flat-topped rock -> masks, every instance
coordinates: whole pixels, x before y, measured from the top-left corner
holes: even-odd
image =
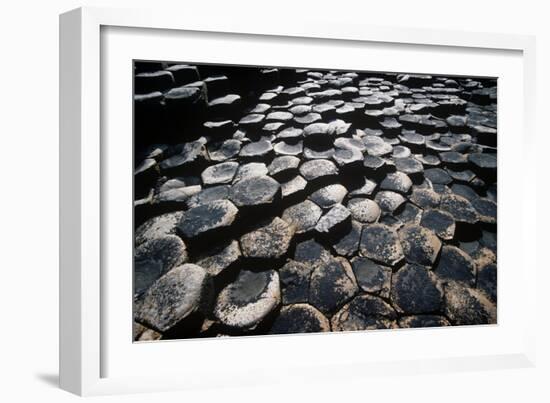
[[[470,201],[475,210],[477,211],[480,221],[487,224],[497,224],[497,204],[493,201],[489,199],[485,198],[477,198]]]
[[[301,165],[299,169],[300,173],[306,180],[310,181],[319,179],[325,177],[330,177],[338,174],[338,169],[332,161],[324,159],[317,159],[313,160],[307,161]]]
[[[437,312],[441,309],[443,302],[443,290],[436,277],[430,270],[420,266],[407,264],[397,271],[394,275],[392,280],[391,299],[393,303],[401,312],[409,314],[416,314]]]
[[[409,175],[421,174],[424,170],[422,164],[417,160],[413,157],[408,157],[406,158],[400,158],[395,160],[394,163],[397,170]]]
[[[279,276],[277,272],[273,270],[255,272],[253,271],[241,270],[235,281],[231,283],[222,290],[218,296],[214,310],[214,314],[218,321],[229,328],[234,328],[244,330],[254,329],[273,311],[279,306],[281,299],[281,294],[279,282]]]
[[[166,213],[148,220],[137,228],[135,232],[135,245],[137,246],[145,242],[168,235],[176,235],[176,227],[182,216],[183,212],[177,211],[178,212]]]
[[[394,212],[404,204],[406,200],[401,194],[395,192],[389,191],[380,191],[375,195],[375,200],[381,209],[388,212]]]
[[[216,247],[208,251],[197,260],[197,264],[202,267],[212,276],[216,276],[239,260],[241,254],[238,242],[234,240]]]
[[[259,158],[264,157],[271,153],[273,149],[271,142],[264,140],[258,140],[260,141],[250,143],[243,146],[239,152],[239,156],[245,158]]]
[[[294,304],[292,305],[284,306],[275,320],[268,333],[272,334],[312,333],[321,332],[326,332],[330,331],[330,322],[319,310],[308,304]]]
[[[349,193],[349,197],[366,197],[371,196],[377,187],[377,183],[365,177],[361,177],[363,178],[358,179],[357,184],[356,182],[352,188],[351,186]]]
[[[320,218],[315,227],[315,229],[319,234],[323,235],[327,235],[337,233],[342,227],[346,227],[350,223],[351,217],[349,210],[340,204],[335,204],[325,215]]]
[[[303,137],[303,129],[301,129],[294,127],[287,127],[279,132],[276,137],[279,139],[285,140],[289,139],[294,140],[299,139]]]
[[[186,202],[188,208],[192,208],[200,205],[219,200],[227,199],[229,194],[230,186],[228,185],[221,185],[217,186],[214,186],[203,189],[199,192],[189,197]]]
[[[321,115],[317,113],[311,112],[304,115],[294,117],[294,122],[300,125],[309,125],[313,123],[321,121],[322,119]]]
[[[307,302],[309,297],[309,285],[311,273],[315,267],[311,264],[290,260],[284,266],[279,269],[279,273],[282,289],[282,300],[285,305],[290,304]]]
[[[408,262],[430,267],[435,261],[438,255],[442,245],[441,241],[437,237],[432,231],[424,227],[414,224],[406,224],[399,232],[399,236],[405,257]]]
[[[206,140],[203,138],[199,139],[199,140],[182,144],[178,147],[178,154],[166,159],[159,164],[161,171],[169,171],[179,169],[184,169],[195,163],[199,162],[205,158],[206,152],[205,144]]]
[[[358,250],[360,240],[363,226],[362,224],[356,221],[352,220],[349,228],[343,230],[341,236],[336,238],[332,242],[332,248],[336,254],[345,257],[350,257],[354,255]]]
[[[250,258],[268,259],[273,258],[275,259],[280,258],[286,254],[295,231],[295,226],[278,217],[276,217],[270,221],[259,226],[254,230],[244,235],[240,239],[240,243],[243,256]]]
[[[233,139],[228,139],[219,144],[217,144],[214,146],[208,146],[208,153],[210,160],[216,162],[220,162],[225,161],[234,157],[238,155],[240,151],[241,147],[241,141]]]
[[[202,180],[205,185],[212,185],[230,183],[233,179],[239,165],[237,162],[225,162],[210,166],[203,171],[201,175]]]
[[[276,178],[286,176],[290,173],[296,172],[298,167],[300,163],[300,159],[294,156],[281,156],[275,158],[271,163],[268,168],[269,174],[270,175]]]
[[[407,194],[411,188],[413,184],[411,179],[407,175],[402,172],[389,173],[380,184],[380,188],[384,190],[388,190],[404,194]]]
[[[377,263],[369,259],[358,256],[351,260],[352,268],[357,282],[359,286],[363,291],[374,294],[377,294],[385,298],[389,298],[391,283],[392,269]]]
[[[148,226],[149,234],[155,236],[151,238],[147,238],[135,248],[134,255],[134,294],[140,294],[145,291],[159,278],[164,274],[173,268],[184,263],[188,260],[188,256],[186,246],[180,238],[170,233],[159,235],[158,224],[168,222],[171,232],[173,224],[171,218],[166,219],[154,222]]]
[[[293,119],[293,114],[289,112],[283,111],[273,111],[275,112],[271,112],[266,116],[265,120],[270,122],[274,121],[279,122],[285,122],[285,123]]]
[[[322,214],[322,209],[313,202],[309,200],[306,200],[302,202],[291,206],[284,210],[281,218],[294,227],[297,234],[308,232],[314,228]]]
[[[389,144],[385,142],[380,137],[372,136],[366,136],[362,138],[368,155],[377,157],[387,155],[392,153],[393,147]]]
[[[426,209],[423,213],[421,218],[420,225],[434,232],[440,239],[445,240],[452,240],[454,236],[455,232],[456,226],[453,216],[449,213],[441,210],[435,209]]]
[[[325,314],[329,314],[334,312],[338,309],[357,293],[358,287],[349,262],[343,258],[331,258],[317,266],[311,274],[309,296],[309,303]]]
[[[454,325],[468,325],[497,324],[497,314],[496,305],[491,302],[482,292],[465,286],[458,282],[451,282],[445,286],[445,301],[444,312]]]
[[[305,190],[307,185],[307,181],[299,175],[297,175],[287,181],[281,182],[281,189],[282,199],[285,200],[292,198],[298,195]]]
[[[404,257],[403,250],[398,236],[396,232],[388,226],[383,224],[372,224],[364,226],[359,249],[361,255],[386,265],[388,266],[392,266],[400,262]]]
[[[336,163],[340,168],[352,168],[356,167],[360,168],[363,163],[363,153],[359,150],[354,148],[346,149],[336,148],[334,153],[332,157]]]
[[[285,142],[286,141],[281,141],[276,143],[273,147],[276,155],[289,155],[296,156],[301,154],[303,150],[303,143],[300,141],[294,144]]]
[[[155,330],[163,333],[194,313],[203,310],[210,300],[212,293],[212,284],[211,279],[207,272],[199,266],[194,264],[185,264],[172,269],[155,282],[145,293],[136,313],[136,320]]]
[[[344,199],[347,193],[347,189],[342,185],[338,184],[329,185],[318,190],[314,192],[310,195],[310,199],[314,202],[319,206],[324,209],[331,208],[335,205],[341,203]]]
[[[470,224],[474,224],[478,222],[479,217],[477,211],[473,207],[469,201],[463,197],[453,194],[445,194],[441,196],[440,209],[446,211],[451,214],[456,222],[466,223]]]
[[[256,113],[252,113],[245,116],[239,121],[239,125],[246,128],[251,127],[258,127],[265,120],[265,116],[264,114]]]
[[[419,207],[424,209],[429,208],[436,208],[439,206],[441,195],[440,195],[431,189],[414,188],[410,197],[410,200]]]
[[[238,211],[237,207],[228,200],[218,200],[196,206],[184,212],[177,228],[178,233],[183,237],[187,239],[192,239],[196,237],[205,235],[213,231],[230,227],[236,218]]]
[[[446,185],[451,183],[452,179],[448,173],[444,170],[440,168],[429,168],[424,171],[424,174],[425,178],[429,179],[433,184],[439,184]]]
[[[240,165],[237,171],[233,180],[233,183],[236,183],[244,179],[248,179],[256,177],[266,176],[269,171],[265,164],[261,162],[251,162],[246,164]]]
[[[381,209],[375,201],[369,199],[363,198],[353,198],[348,202],[347,207],[350,212],[353,219],[359,222],[364,223],[372,223],[376,222],[379,218],[381,214]]]
[[[332,317],[331,322],[333,331],[351,331],[381,329],[389,329],[397,327],[396,319],[397,315],[394,309],[382,299],[378,297],[370,295],[361,295],[354,298],[351,302],[346,305]]]
[[[265,176],[259,176],[251,178],[243,179],[233,185],[229,193],[229,198],[239,207],[254,207],[269,206],[280,200],[281,194],[281,188],[279,183],[271,177]]]
[[[449,245],[445,245],[442,249],[440,258],[436,268],[434,270],[437,275],[442,279],[462,282],[466,285],[471,286],[475,285],[476,275],[476,267],[472,258],[462,250],[454,246]]]

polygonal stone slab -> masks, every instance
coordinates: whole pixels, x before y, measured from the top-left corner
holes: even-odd
[[[309,297],[309,284],[311,273],[315,267],[311,264],[289,260],[284,266],[279,269],[279,274],[282,287],[282,296],[283,304],[287,305],[288,304],[307,302]]]
[[[397,327],[396,323],[397,315],[395,311],[390,305],[380,298],[372,295],[362,295],[354,298],[350,303],[346,305],[332,317],[331,322],[333,331],[352,331],[378,329],[389,329]]]
[[[438,207],[440,202],[441,196],[437,193],[431,189],[426,189],[414,188],[412,193],[410,197],[410,200],[419,207],[425,209],[430,208],[434,208]]]
[[[369,259],[361,257],[355,257],[351,262],[353,271],[359,287],[365,292],[377,294],[385,298],[389,297],[391,283],[392,269],[388,267],[378,264]]]
[[[234,178],[233,183],[236,183],[244,179],[249,179],[249,178],[265,176],[268,174],[268,169],[264,163],[260,162],[252,162],[239,166],[239,167]]]
[[[369,199],[363,198],[355,198],[348,201],[347,207],[351,214],[353,219],[358,221],[362,223],[371,223],[376,222],[379,218],[381,214],[381,210],[377,203]]]
[[[300,141],[294,144],[288,143],[284,141],[280,141],[274,145],[274,148],[275,154],[280,155],[291,155],[296,156],[302,153],[303,149],[303,143]]]
[[[384,190],[388,190],[404,194],[408,193],[411,188],[413,183],[409,177],[405,174],[401,172],[394,172],[396,173],[391,173],[387,175],[381,183],[380,188]]]
[[[313,333],[316,332],[326,332],[330,331],[330,323],[326,317],[318,310],[309,304],[293,304],[295,305],[284,306],[275,320],[269,332],[271,334]]]
[[[244,158],[259,158],[264,157],[271,153],[273,149],[271,142],[264,140],[259,140],[259,141],[247,144],[241,148],[239,155]]]
[[[452,182],[452,179],[448,173],[444,170],[440,168],[429,168],[424,171],[424,176],[428,179],[434,184],[439,184],[446,185]]]
[[[362,224],[356,221],[352,221],[349,230],[333,243],[332,246],[337,255],[348,257],[353,255],[357,252],[361,236],[362,230]]]
[[[375,200],[381,209],[390,213],[395,211],[401,207],[406,201],[406,200],[401,194],[390,191],[380,191],[375,195]]]
[[[409,175],[419,174],[423,172],[423,167],[421,163],[413,157],[409,157],[407,158],[400,158],[395,160],[394,163],[397,170]]]
[[[174,268],[165,274],[150,287],[144,295],[136,315],[136,320],[162,333],[166,331],[195,312],[202,311],[208,303],[212,293],[212,285],[211,278],[205,270],[196,264],[186,264]]]
[[[263,259],[274,258],[280,258],[286,254],[295,231],[294,227],[278,217],[276,217],[268,223],[260,226],[255,230],[244,235],[240,239],[240,243],[243,256],[250,258],[259,258]]]
[[[301,175],[296,175],[295,177],[285,182],[281,182],[281,191],[283,200],[290,198],[297,195],[301,192],[304,191],[307,185],[307,181],[300,176]]]
[[[471,200],[471,204],[477,212],[479,216],[479,220],[484,223],[491,224],[497,224],[497,204],[493,201],[486,198],[475,198],[477,199]]]
[[[238,243],[238,242],[234,240],[210,250],[205,254],[203,255],[197,260],[197,264],[205,269],[210,275],[215,276],[222,272],[236,262],[240,258],[241,254]]]
[[[432,231],[440,238],[444,240],[449,240],[453,239],[456,227],[455,222],[451,214],[441,210],[433,209],[428,209],[423,212],[421,220],[420,225]]]
[[[440,209],[446,211],[452,215],[456,222],[461,222],[466,223],[473,224],[477,223],[479,218],[477,211],[473,207],[469,201],[463,197],[453,194],[446,194],[441,197]]]
[[[292,156],[281,156],[275,158],[271,163],[268,168],[269,174],[274,177],[283,177],[288,174],[296,171],[300,163],[300,159],[296,157]]]
[[[229,194],[230,186],[228,185],[222,185],[218,186],[215,186],[204,189],[190,197],[189,198],[186,203],[189,209],[200,205],[219,200],[227,199]]]
[[[184,213],[177,227],[179,233],[185,238],[189,239],[204,235],[213,231],[229,227],[235,219],[238,211],[234,204],[227,200],[217,200],[193,207]]]
[[[478,290],[469,288],[457,282],[451,282],[445,286],[445,303],[444,312],[454,325],[468,325],[493,324],[497,324],[497,314],[496,305],[491,302],[484,294]]]
[[[358,290],[357,284],[350,265],[345,258],[332,258],[327,261],[318,265],[311,275],[309,295],[309,303],[326,314],[334,312],[356,294]]]
[[[399,238],[396,232],[388,226],[383,224],[372,224],[364,226],[360,246],[360,254],[363,256],[384,264],[390,266],[392,266],[398,263],[404,258],[403,251]]]
[[[232,181],[239,166],[238,162],[225,162],[208,167],[204,170],[201,175],[202,180],[205,185],[211,185],[229,183]]]
[[[401,312],[409,314],[416,314],[436,312],[440,310],[443,300],[443,291],[437,280],[436,276],[432,272],[425,268],[420,266],[407,264],[397,271],[394,275],[392,281],[391,297],[393,303]]]
[[[289,224],[294,226],[297,234],[308,232],[314,228],[322,214],[322,209],[313,202],[309,200],[306,200],[302,202],[289,207],[285,209],[281,217]]]
[[[225,287],[218,296],[214,310],[214,314],[221,323],[229,327],[244,330],[253,329],[280,304],[281,296],[278,273],[273,270],[256,272],[252,271],[242,270],[234,282]]]
[[[434,233],[430,230],[421,226],[413,224],[407,224],[399,232],[399,236],[405,257],[407,262],[427,266],[431,266],[435,261],[441,248],[441,242]]]
[[[496,264],[489,264],[479,267],[477,277],[477,288],[483,292],[492,302],[496,303],[497,299],[497,268]]]
[[[299,169],[301,174],[306,180],[311,181],[323,178],[334,176],[338,174],[338,169],[335,164],[331,161],[324,159],[317,159],[313,160],[307,161],[301,165]]]
[[[336,204],[323,216],[320,218],[315,227],[315,229],[319,234],[324,235],[334,234],[344,227],[348,226],[350,222],[351,218],[350,212],[345,207],[340,204]]]
[[[188,257],[185,245],[178,236],[166,234],[168,235],[159,236],[145,241],[137,246],[134,252],[134,293],[139,294],[143,292],[148,288],[159,278],[164,274],[173,268],[186,262]]]
[[[438,277],[444,280],[450,280],[462,282],[466,285],[471,286],[475,285],[476,271],[476,267],[471,257],[460,249],[454,246],[449,245],[445,245],[442,249],[441,255],[437,266],[434,270]]]
[[[320,189],[316,191],[310,195],[310,199],[314,202],[319,206],[324,209],[331,208],[335,205],[341,203],[345,197],[347,193],[347,189],[343,186],[339,184],[335,184],[333,185],[329,185]]]
[[[254,207],[269,206],[281,199],[281,191],[279,183],[273,179],[267,176],[260,176],[241,180],[232,186],[230,192],[229,197],[238,207]]]
[[[135,232],[135,245],[137,246],[145,242],[168,235],[172,235],[176,234],[176,227],[183,213],[181,212],[174,212],[172,213],[167,213],[153,218],[147,221],[138,227]]]

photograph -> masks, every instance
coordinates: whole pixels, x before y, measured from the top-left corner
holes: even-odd
[[[402,329],[497,324],[497,77],[447,75],[443,72],[356,71],[294,66],[250,66],[179,61],[135,60],[128,72],[133,79],[133,180],[133,198],[127,209],[133,209],[133,279],[133,342],[186,339]]]

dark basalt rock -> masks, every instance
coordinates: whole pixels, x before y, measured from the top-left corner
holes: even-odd
[[[332,246],[335,252],[340,256],[349,257],[353,255],[357,252],[361,236],[362,228],[362,224],[356,221],[352,221],[348,231],[343,234],[341,238],[335,240]]]
[[[317,113],[312,112],[304,115],[294,117],[294,122],[300,125],[309,125],[313,123],[321,121],[322,119],[321,115]]]
[[[372,173],[375,173],[381,171],[385,164],[385,160],[381,158],[380,157],[367,155],[368,156],[364,156],[363,165],[366,169]]]
[[[366,136],[362,138],[366,148],[366,152],[371,156],[379,157],[384,155],[391,154],[394,148],[389,144],[385,142],[380,137],[372,136]]]
[[[347,188],[350,189],[349,193],[349,197],[367,197],[372,195],[376,188],[377,184],[371,180],[364,177],[362,177],[356,181],[358,182],[354,182]]]
[[[361,257],[355,257],[351,262],[354,274],[358,284],[363,291],[373,294],[377,294],[385,298],[389,297],[391,284],[392,268],[378,264],[369,259]]]
[[[497,166],[497,161],[496,154],[480,153],[468,154],[468,160],[476,167],[481,170],[488,170],[492,171],[496,170]]]
[[[241,147],[241,141],[233,139],[228,139],[219,144],[208,147],[208,154],[211,161],[218,162],[222,162],[232,158],[238,155],[240,151]]]
[[[312,333],[317,332],[326,332],[330,331],[330,323],[326,317],[318,310],[309,304],[294,304],[282,308],[269,331],[270,334]]]
[[[273,311],[280,305],[281,296],[278,273],[274,270],[262,271],[250,271],[242,270],[234,282],[225,287],[218,296],[214,310],[214,314],[218,321],[229,328],[245,330],[250,330],[256,327]]]
[[[381,210],[377,203],[369,199],[363,198],[355,198],[348,201],[347,207],[350,212],[353,219],[359,222],[364,223],[371,223],[376,222],[379,218],[381,214]]]
[[[235,131],[236,125],[232,120],[225,120],[221,121],[208,121],[203,124],[205,130],[205,134],[215,139],[219,139],[226,138],[232,135]]]
[[[307,200],[289,207],[285,209],[281,217],[289,224],[295,227],[295,230],[297,234],[308,232],[314,228],[322,214],[322,209],[313,202],[309,200]]]
[[[335,152],[335,149],[331,147],[322,149],[317,149],[308,147],[304,147],[303,152],[303,157],[307,159],[329,159],[333,157]]]
[[[171,72],[167,71],[158,71],[154,72],[146,72],[140,73],[135,75],[134,86],[136,94],[146,94],[151,93],[157,91],[163,92],[174,86],[174,78]]]
[[[178,64],[167,67],[165,70],[171,73],[174,79],[176,85],[181,86],[198,81],[200,79],[198,70],[196,66]]]
[[[359,251],[361,255],[386,265],[392,266],[400,262],[404,258],[403,251],[399,238],[396,232],[388,226],[383,224],[373,224],[369,225],[366,225],[363,229]]]
[[[264,121],[265,120],[265,116],[264,114],[256,113],[251,113],[251,114],[244,116],[239,122],[239,126],[240,126],[247,129],[251,129],[259,127]]]
[[[265,140],[261,140],[259,141],[247,144],[241,148],[239,155],[240,157],[248,159],[259,159],[263,158],[267,156],[274,151],[270,141]]]
[[[333,331],[350,331],[380,329],[389,329],[397,327],[396,321],[397,315],[393,308],[381,298],[370,295],[362,295],[354,298],[350,303],[346,305],[332,317],[331,322]]]
[[[197,260],[197,264],[202,267],[212,276],[216,276],[236,262],[237,262],[241,255],[239,245],[237,241],[234,240],[212,249]]]
[[[441,279],[449,281],[449,280],[462,282],[466,285],[471,286],[475,285],[476,267],[471,257],[457,247],[449,245],[445,245],[442,249],[441,256],[437,265],[435,272]]]
[[[301,129],[294,127],[289,127],[282,130],[278,133],[276,137],[279,139],[286,140],[295,140],[299,139],[303,137],[303,129]]]
[[[431,169],[426,169],[424,172],[424,176],[428,179],[434,184],[439,184],[446,185],[451,183],[452,179],[448,173],[444,170],[440,168],[429,168]]]
[[[300,159],[296,157],[292,156],[282,156],[280,157],[276,157],[271,163],[268,168],[269,174],[275,178],[284,178],[289,176],[289,174],[296,173],[298,167],[300,163]]]
[[[457,282],[451,282],[445,286],[445,301],[444,312],[454,325],[468,325],[491,324],[496,324],[497,316],[496,306],[481,292],[477,290],[469,288]]]
[[[409,175],[414,175],[421,174],[424,170],[422,165],[419,161],[412,157],[406,158],[401,158],[394,161],[395,166],[397,170]]]
[[[230,185],[221,185],[219,186],[215,186],[204,189],[199,192],[188,198],[186,203],[188,208],[191,208],[211,202],[219,200],[227,199],[229,195]]]
[[[150,219],[138,227],[135,232],[135,245],[138,246],[143,243],[149,241],[169,235],[176,235],[176,227],[182,216],[183,212],[178,211],[178,212],[167,213]]]
[[[258,162],[252,162],[239,166],[239,167],[233,180],[233,183],[236,183],[244,179],[250,179],[250,178],[266,176],[268,173],[268,169],[264,163]]]
[[[196,141],[185,143],[180,146],[177,154],[162,161],[159,165],[161,172],[166,173],[175,172],[180,170],[184,173],[192,165],[202,162],[206,155],[206,149],[205,147],[206,139],[202,138]]]
[[[289,155],[296,156],[301,154],[303,150],[303,143],[300,141],[294,144],[291,144],[284,141],[283,141],[276,143],[273,147],[276,155]]]
[[[401,194],[390,191],[379,191],[376,195],[375,200],[381,209],[384,211],[392,213],[398,209],[404,204],[406,200]]]
[[[411,150],[407,147],[399,145],[397,145],[393,147],[392,157],[395,158],[406,158],[411,156]]]
[[[486,294],[485,295],[490,299],[489,300],[495,303],[497,302],[497,268],[496,264],[491,263],[478,268],[477,281],[477,288]]]
[[[290,224],[276,216],[274,219],[267,223],[262,224],[252,231],[244,235],[240,238],[240,243],[243,256],[248,258],[271,259],[277,259],[282,257],[286,254],[295,231],[295,226]]]
[[[282,289],[282,300],[285,305],[290,304],[307,302],[309,297],[309,284],[311,273],[314,267],[312,264],[304,263],[291,260],[279,269],[279,273]]]
[[[227,200],[218,200],[196,206],[186,211],[183,215],[177,227],[178,233],[183,237],[187,239],[191,239],[209,234],[213,231],[230,227],[237,216],[238,210],[233,203]]]
[[[407,175],[402,172],[394,172],[396,173],[391,173],[387,175],[381,183],[380,188],[384,190],[388,190],[400,193],[407,194],[411,188],[413,184],[411,180]]]
[[[443,291],[437,280],[436,276],[427,269],[423,267],[415,265],[405,265],[395,273],[392,280],[391,298],[395,307],[403,313],[412,314],[430,313],[439,311],[442,305],[443,299]]]
[[[343,149],[337,148],[334,153],[332,157],[337,164],[341,169],[357,169],[362,167],[363,161],[363,156],[362,152],[357,149]]]
[[[273,179],[267,176],[259,176],[240,180],[232,186],[228,197],[239,207],[255,207],[270,206],[279,201],[281,197],[281,191],[280,184]]]
[[[307,181],[302,177],[300,175],[296,175],[296,176],[289,180],[281,183],[281,192],[283,201],[293,198],[300,195],[305,189],[307,185]]]
[[[338,175],[338,169],[335,164],[331,161],[324,159],[314,159],[316,160],[307,161],[302,164],[299,169],[301,176],[305,178],[308,181],[314,181],[319,180],[323,178],[329,178]]]
[[[473,224],[477,223],[479,218],[478,214],[471,204],[468,200],[460,196],[453,194],[445,194],[441,196],[440,209],[446,211],[452,215],[456,222],[466,223]]]
[[[427,266],[431,266],[435,261],[441,248],[441,242],[433,232],[426,228],[415,224],[407,224],[399,232],[399,236],[405,257],[407,262]]]
[[[404,328],[415,328],[438,327],[442,327],[451,325],[445,317],[437,315],[415,315],[411,316],[408,316],[398,319],[399,327]]]
[[[486,198],[477,198],[472,200],[471,199],[471,204],[477,212],[479,216],[479,220],[484,223],[489,224],[497,224],[497,204],[493,201]]]
[[[203,311],[209,306],[212,295],[212,282],[210,277],[204,269],[194,264],[186,264],[172,269],[160,278],[147,290],[139,304],[139,309],[136,313],[135,320],[157,331],[163,333],[196,312]]]
[[[421,220],[420,225],[434,232],[437,236],[443,240],[449,240],[453,239],[456,227],[455,222],[452,215],[444,211],[435,209],[428,209],[423,212]]]
[[[155,237],[144,241],[137,246],[134,252],[134,292],[137,296],[146,290],[159,278],[164,274],[173,268],[186,262],[188,257],[185,245],[179,237],[169,234],[161,235],[151,226],[147,226],[150,231],[149,235],[155,235]],[[154,222],[157,226],[159,221]],[[169,222],[171,228],[173,224]]]
[[[331,208],[337,204],[341,203],[345,197],[347,193],[347,189],[343,186],[339,184],[329,185],[325,187],[318,190],[311,194],[309,198],[319,206],[324,209]]]
[[[340,204],[335,204],[325,215],[320,218],[315,227],[315,229],[319,234],[324,235],[333,235],[339,233],[342,228],[349,227],[351,220],[351,215],[348,209]]]
[[[309,296],[309,303],[325,314],[330,314],[337,310],[357,293],[358,289],[350,264],[343,258],[332,258],[324,262],[319,264],[311,274]]]
[[[225,162],[210,166],[203,171],[201,175],[202,180],[205,185],[211,185],[231,183],[239,166],[240,165],[236,162],[229,161],[231,162]]]

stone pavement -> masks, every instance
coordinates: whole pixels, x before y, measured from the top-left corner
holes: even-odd
[[[134,339],[138,341],[202,337],[402,328],[496,323],[497,84],[495,79],[419,75],[137,62],[135,66],[135,166]]]

